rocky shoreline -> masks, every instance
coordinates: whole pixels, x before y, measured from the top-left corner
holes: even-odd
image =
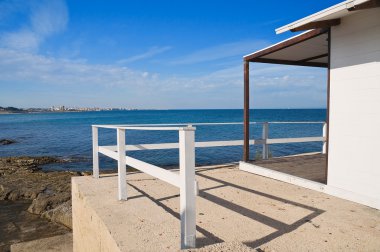
[[[72,176],[84,175],[82,173],[76,172],[72,172],[50,171],[46,172],[41,170],[41,166],[50,163],[58,163],[63,161],[56,158],[50,157],[9,157],[7,158],[0,158],[0,200],[18,201],[19,200],[32,200],[27,212],[40,215],[50,220],[64,225],[71,228],[71,189],[70,182]]]
[[[91,175],[91,172],[55,171],[43,171],[42,166],[47,164],[58,163],[65,163],[67,161],[54,157],[4,157],[0,158],[0,210],[1,214],[0,227],[0,251],[9,251],[10,244],[36,239],[48,237],[69,232],[72,227],[71,202],[71,177],[76,176],[84,176]]]

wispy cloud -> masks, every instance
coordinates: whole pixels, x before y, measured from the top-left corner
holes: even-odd
[[[171,62],[173,64],[192,64],[217,60],[235,56],[241,56],[253,51],[267,44],[267,43],[263,41],[259,41],[255,40],[255,41],[248,40],[246,41],[241,41],[229,43],[222,44],[198,50],[187,55],[185,55],[179,59]]]
[[[38,4],[32,7],[31,15],[30,17],[32,30],[38,34],[43,37],[45,36],[49,36],[56,33],[63,31],[66,27],[68,20],[68,12],[66,4],[63,0],[47,0],[43,1],[39,1]]]
[[[1,34],[0,45],[3,47],[19,50],[28,51],[36,51],[42,42],[50,36],[63,31],[66,27],[68,20],[68,11],[65,2],[62,0],[42,0],[42,1],[27,3],[25,4],[30,4],[29,21],[27,24],[23,24],[18,30],[11,32],[5,32]],[[8,13],[9,13],[20,7],[19,2],[14,1],[4,5]]]
[[[325,90],[326,86],[326,70],[324,69],[306,67],[294,66],[279,65],[261,64],[255,64],[254,69],[251,73],[251,77],[254,81],[254,87],[259,90],[265,90],[273,92],[281,92],[285,90],[297,90],[298,92],[304,88],[315,90]]]
[[[43,83],[51,85],[68,85],[72,86],[89,85],[102,85],[107,86],[135,84],[141,83],[144,78],[144,73],[135,72],[125,67],[117,67],[110,65],[90,64],[84,61],[69,60],[43,56],[27,52],[23,52],[7,49],[0,49],[0,81],[6,82],[9,81],[25,81],[37,83]]]
[[[40,43],[42,38],[37,34],[28,29],[23,29],[16,32],[5,33],[0,40],[0,44],[5,47],[20,50],[31,51],[37,49]]]
[[[56,93],[63,87],[70,90],[70,94],[66,99],[74,99],[78,101],[85,97],[90,96],[95,98],[82,105],[130,106],[144,108],[148,107],[155,108],[236,108],[241,107],[242,99],[243,73],[241,65],[223,69],[198,76],[187,77],[183,76],[163,76],[157,73],[140,71],[118,65],[92,64],[86,61],[69,60],[45,56],[3,48],[0,52],[0,83],[24,83],[44,85],[46,90]],[[264,64],[255,66],[252,72],[252,85],[256,107],[293,107],[308,106],[312,107],[323,106],[325,98],[325,72],[308,68],[282,67]],[[102,94],[96,92],[98,90],[104,90]],[[108,102],[105,104],[97,104],[100,102]]]
[[[127,58],[123,59],[117,61],[118,64],[124,64],[133,62],[145,59],[150,58],[154,56],[165,52],[171,49],[171,47],[170,46],[160,47],[156,47],[158,46],[150,48],[147,52]]]

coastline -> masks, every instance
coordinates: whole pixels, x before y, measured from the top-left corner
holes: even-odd
[[[42,166],[47,164],[56,163],[63,163],[66,161],[53,157],[35,157],[24,156],[20,157],[0,157],[0,209],[2,214],[0,224],[0,235],[2,238],[0,245],[0,251],[8,251],[11,244],[29,240],[44,238],[60,234],[71,232],[72,225],[71,210],[71,176],[83,176],[90,175],[90,172],[56,171],[43,171]]]

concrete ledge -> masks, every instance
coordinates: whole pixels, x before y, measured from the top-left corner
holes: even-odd
[[[128,201],[118,201],[116,193],[117,191],[117,176],[112,176],[95,179],[89,176],[72,178],[72,198],[73,220],[73,245],[74,251],[89,251],[93,252],[98,251],[161,251],[170,248],[179,248],[180,224],[178,220],[166,212],[151,200],[145,197],[140,197],[138,192],[131,187],[128,188]],[[164,239],[161,233],[165,233]]]

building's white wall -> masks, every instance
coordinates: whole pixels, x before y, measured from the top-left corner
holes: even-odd
[[[331,35],[331,61],[330,84],[330,114],[328,176],[328,185],[361,195],[375,203],[370,205],[379,205],[380,199],[380,8],[376,8],[357,12],[342,19],[341,25],[332,28]]]

